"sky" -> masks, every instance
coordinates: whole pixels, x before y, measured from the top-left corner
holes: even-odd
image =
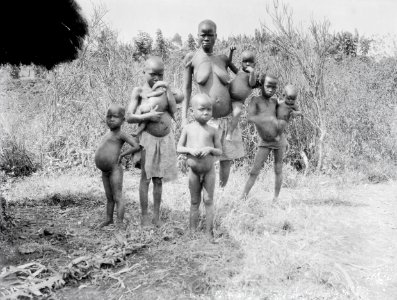
[[[273,4],[273,0],[76,0],[80,5],[84,15],[89,19],[92,15],[94,7],[102,6],[108,10],[103,20],[117,31],[120,40],[127,42],[137,35],[139,30],[147,32],[153,37],[157,29],[160,29],[165,37],[173,37],[175,33],[179,33],[184,41],[191,32],[195,37],[198,23],[205,19],[212,19],[218,25],[218,37],[225,38],[231,35],[245,34],[252,35],[256,28],[260,28],[262,22],[271,27],[271,22],[266,12],[266,7]],[[392,35],[397,35],[397,22],[395,16],[397,9],[397,0],[283,0],[282,3],[287,4],[292,10],[295,23],[306,27],[312,19],[319,21],[326,19],[330,21],[332,33],[343,30],[353,32],[356,28],[360,34],[366,37]]]

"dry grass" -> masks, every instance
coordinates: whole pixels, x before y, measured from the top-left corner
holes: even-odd
[[[201,234],[191,237],[185,234],[188,222],[189,196],[185,177],[164,186],[163,217],[167,224],[160,230],[142,231],[139,226],[138,185],[138,175],[126,172],[125,183],[125,194],[128,204],[127,208],[128,230],[120,236],[128,243],[143,243],[149,245],[146,249],[116,265],[116,269],[97,270],[81,283],[82,289],[70,284],[56,293],[62,299],[83,299],[89,297],[108,299],[167,299],[172,298],[211,299],[388,299],[392,287],[379,281],[373,283],[375,269],[379,279],[387,275],[397,280],[394,274],[381,267],[391,261],[382,257],[382,252],[390,248],[391,240],[376,238],[381,234],[389,235],[394,232],[371,213],[374,199],[386,191],[390,192],[391,185],[385,185],[367,198],[362,198],[370,187],[362,186],[362,192],[355,189],[353,183],[358,179],[346,174],[335,179],[326,176],[304,177],[287,167],[285,173],[286,185],[282,190],[282,199],[278,205],[271,206],[273,183],[272,169],[268,166],[261,175],[249,198],[244,201],[238,199],[246,176],[238,172],[233,173],[225,190],[216,189],[216,208],[217,212],[215,232],[219,243],[215,245],[205,242]],[[46,211],[47,218],[37,221],[31,220],[30,227],[48,228],[48,224],[55,224],[53,231],[60,227],[68,242],[53,244],[51,239],[43,237],[33,242],[47,246],[34,253],[8,257],[8,264],[16,264],[31,261],[63,267],[79,256],[93,255],[100,249],[121,239],[112,230],[97,230],[92,227],[103,218],[105,200],[99,176],[64,174],[58,177],[48,177],[36,176],[9,184],[6,195],[16,206],[11,205],[17,213],[17,224],[39,215]],[[17,239],[16,245],[24,245],[28,241]],[[375,238],[378,243],[372,243],[369,238]],[[386,287],[386,292],[381,292],[381,286]],[[60,251],[67,252],[66,258]]]

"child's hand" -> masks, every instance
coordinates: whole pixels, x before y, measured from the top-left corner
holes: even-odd
[[[162,87],[166,89],[168,89],[169,86],[167,82],[163,81],[158,81],[153,85],[152,90],[156,90],[158,88]]]
[[[247,72],[252,73],[254,70],[254,68],[250,66],[247,66],[246,69]]]
[[[163,114],[163,112],[159,112],[157,111],[158,105],[155,105],[157,106],[151,108],[150,112],[147,114],[149,114],[148,119],[153,122],[159,122],[162,114]]]
[[[191,155],[196,157],[200,157],[202,155],[202,151],[195,149],[191,149],[190,152]]]
[[[204,147],[201,151],[201,156],[199,157],[204,157],[212,153],[212,148],[210,147]]]
[[[229,50],[232,52],[236,50],[236,47],[234,45],[230,47]]]

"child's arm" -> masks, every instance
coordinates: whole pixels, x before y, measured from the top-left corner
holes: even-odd
[[[213,139],[214,147],[206,147],[202,149],[201,153],[201,157],[203,157],[209,154],[211,154],[215,156],[219,156],[222,155],[222,148],[219,135],[217,131],[217,130],[214,129]]]
[[[233,64],[232,60],[233,54],[236,49],[236,47],[234,46],[232,46],[228,49],[230,49],[228,59],[228,66],[233,73],[236,74],[237,74],[238,70],[238,68]]]
[[[301,112],[297,104],[295,104],[292,106],[291,117],[295,117],[299,116],[303,117],[303,115],[302,110]]]
[[[140,150],[140,147],[136,141],[133,137],[123,132],[121,132],[120,136],[121,140],[131,145],[132,147],[122,152],[119,157],[119,163],[123,157],[130,154],[137,152]]]
[[[138,108],[141,97],[142,88],[137,87],[133,89],[130,102],[128,105],[126,113],[126,121],[129,123],[138,123],[149,120],[154,122],[158,122],[163,112],[158,112],[156,111],[157,107],[152,108],[149,113],[137,114],[136,112],[137,108]]]
[[[187,131],[186,127],[184,127],[181,134],[180,138],[178,142],[177,148],[177,152],[181,154],[189,154],[197,157],[201,155],[201,151],[200,151],[196,149],[185,147],[187,139]]]
[[[257,78],[254,68],[250,67],[247,67],[247,71],[248,70],[250,74],[249,75],[249,85],[251,88],[255,88],[257,84]]]
[[[253,97],[248,106],[247,111],[247,118],[248,122],[256,123],[260,120],[258,120],[257,111],[257,101],[258,97]]]

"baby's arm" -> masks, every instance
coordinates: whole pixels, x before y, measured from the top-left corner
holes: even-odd
[[[234,65],[232,61],[233,53],[236,49],[236,47],[235,46],[231,46],[230,49],[229,55],[227,59],[227,64],[226,66],[230,68],[231,71],[235,74],[237,74],[238,70],[238,68]]]
[[[189,154],[197,157],[201,155],[201,151],[196,149],[186,147],[187,137],[187,131],[189,130],[186,125],[186,127],[183,128],[177,147],[177,152],[181,154]]]
[[[121,132],[120,135],[121,140],[127,143],[132,146],[128,149],[124,151],[120,154],[119,159],[118,161],[120,162],[123,157],[130,154],[134,153],[140,150],[140,148],[138,144],[135,139],[131,136],[123,132]]]
[[[302,110],[301,112],[297,104],[295,104],[292,106],[292,110],[290,115],[292,116],[290,117],[295,117],[299,116],[303,117],[303,115]]]
[[[126,121],[129,123],[138,123],[149,120],[154,122],[158,122],[163,112],[156,112],[157,106],[153,108],[148,112],[146,113],[139,114],[136,112],[139,105],[139,103],[141,99],[142,88],[137,87],[139,88],[134,88],[131,95],[131,99],[126,112]]]
[[[159,88],[163,88],[166,90],[168,105],[168,111],[173,119],[175,120],[175,114],[177,111],[177,107],[175,98],[173,93],[167,82],[161,81],[157,81],[152,88],[154,90],[158,89]]]
[[[254,68],[250,67],[247,67],[247,71],[248,70],[250,74],[249,75],[249,82],[248,82],[250,87],[253,88],[255,88],[257,84],[257,78]]]

